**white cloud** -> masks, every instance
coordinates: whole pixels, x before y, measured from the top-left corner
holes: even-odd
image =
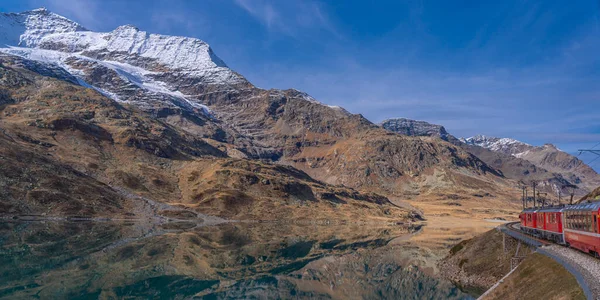
[[[236,4],[247,12],[261,23],[271,32],[275,32],[284,34],[295,37],[299,36],[303,31],[320,30],[325,30],[339,39],[341,36],[331,21],[321,4],[313,1],[301,1],[297,0],[281,1],[257,0],[235,0]]]

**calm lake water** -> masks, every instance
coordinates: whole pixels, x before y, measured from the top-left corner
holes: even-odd
[[[230,223],[213,226],[202,226],[192,223],[169,223],[161,225],[131,223],[85,222],[0,222],[0,298],[21,299],[39,298],[44,299],[229,299],[233,298],[268,299],[473,299],[451,283],[438,278],[436,263],[444,254],[443,249],[453,237],[441,243],[439,235],[429,241],[419,229],[396,226],[374,228],[362,226],[301,226],[295,225]]]

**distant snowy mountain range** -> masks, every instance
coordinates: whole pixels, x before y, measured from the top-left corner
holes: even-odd
[[[422,121],[418,121],[402,118],[384,120],[380,125],[390,131],[406,135],[417,136],[431,136],[438,137],[465,149],[491,166],[500,170],[507,177],[520,180],[534,180],[545,182],[549,186],[554,186],[554,191],[562,185],[571,184],[577,184],[583,187],[581,193],[591,190],[596,186],[600,185],[600,176],[590,167],[576,157],[572,155],[562,151],[552,144],[547,144],[540,146],[535,146],[510,138],[500,138],[481,135],[465,138],[456,138],[446,131],[445,127]]]
[[[466,138],[460,138],[459,140],[464,143],[470,145],[474,145],[489,149],[496,152],[500,152],[518,157],[523,156],[526,152],[535,148],[536,147],[520,141],[510,138],[505,138],[489,137],[482,135],[477,135],[472,137]]]

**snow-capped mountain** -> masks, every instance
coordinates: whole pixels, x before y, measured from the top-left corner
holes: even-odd
[[[79,24],[42,8],[22,13],[0,13],[0,48],[0,52],[16,55],[33,60],[58,65],[77,77],[82,85],[90,86],[118,101],[133,103],[143,108],[151,108],[157,106],[168,106],[207,112],[206,108],[198,99],[199,94],[245,87],[250,85],[245,78],[228,68],[226,64],[215,55],[207,43],[195,38],[150,34],[129,25],[121,26],[110,32],[101,33],[89,31]]]
[[[525,152],[534,148],[535,147],[526,143],[510,138],[505,138],[489,137],[482,135],[477,135],[472,137],[466,138],[460,138],[460,141],[468,145],[473,145],[482,147],[496,152],[500,152],[506,154],[512,155],[516,157],[521,157]]]
[[[552,144],[545,144],[541,146],[535,146],[510,138],[505,138],[489,137],[481,135],[460,139],[464,144],[482,147],[498,153],[507,154],[517,158],[526,160],[534,164],[551,172],[559,173],[572,182],[576,184],[583,182],[592,187],[600,184],[600,176],[594,170],[579,159],[572,155],[562,151]]]
[[[0,13],[0,45],[3,46],[7,45],[25,47],[36,47],[41,40],[45,37],[51,35],[81,31],[86,31],[88,30],[77,23],[56,14],[50,12],[44,8],[42,8],[22,13]]]

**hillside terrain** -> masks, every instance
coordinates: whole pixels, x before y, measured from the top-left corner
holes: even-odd
[[[139,217],[146,213],[140,199],[167,204],[171,206],[229,218],[282,219],[316,215],[315,219],[351,219],[360,213],[365,221],[374,218],[389,220],[404,220],[407,215],[406,211],[391,204],[386,197],[374,194],[364,194],[343,186],[331,186],[313,179],[303,172],[288,166],[275,165],[241,158],[228,158],[227,149],[214,140],[198,137],[170,125],[130,105],[122,105],[92,89],[73,84],[61,77],[64,73],[53,73],[43,65],[14,56],[1,56],[0,61],[0,80],[2,84],[3,102],[0,108],[0,141],[3,165],[9,166],[0,170],[2,190],[2,213],[12,215],[83,216],[118,216]]]
[[[468,138],[457,138],[447,132],[443,126],[432,124],[426,122],[400,118],[387,120],[381,123],[382,127],[390,131],[411,136],[432,136],[447,141],[479,158],[492,168],[496,170],[505,177],[529,185],[533,182],[537,183],[538,190],[547,193],[550,198],[557,198],[557,194],[560,189],[563,196],[570,194],[569,185],[576,185],[575,195],[582,196],[600,185],[600,175],[580,160],[573,156],[560,150],[551,144],[547,144],[539,147],[530,145],[510,138],[499,138],[480,136]]]
[[[600,200],[600,187],[599,187],[595,189],[588,194],[581,198],[580,201],[591,201]]]
[[[366,212],[375,219],[405,218],[409,209],[438,205],[443,211],[472,213],[475,206],[482,210],[518,209],[518,190],[509,170],[497,167],[494,160],[485,160],[475,155],[443,130],[437,130],[442,139],[421,134],[406,135],[394,133],[342,108],[322,104],[308,94],[294,89],[282,90],[258,88],[225,64],[204,41],[193,38],[151,34],[130,25],[121,26],[110,32],[94,32],[45,8],[26,12],[0,14],[0,22],[7,30],[0,38],[2,57],[2,97],[0,101],[4,151],[15,153],[31,153],[29,161],[21,159],[21,170],[33,160],[43,161],[31,178],[5,175],[4,186],[14,186],[4,204],[8,213],[99,213],[112,202],[123,213],[132,207],[132,197],[229,218],[301,218],[314,212],[326,218],[353,218]],[[69,202],[86,202],[75,187],[45,182],[41,177],[54,168],[63,170],[56,183],[66,178],[70,185],[86,184],[96,189],[98,203],[105,203],[93,209],[71,204],[67,209],[58,199],[67,194]],[[41,210],[38,199],[57,203]],[[2,159],[20,160],[13,154]]]
[[[532,248],[524,244],[518,245],[517,241],[510,238],[506,238],[506,249],[503,243],[503,233],[495,229],[470,239],[465,240],[451,248],[447,257],[440,262],[440,267],[443,275],[458,283],[465,288],[476,291],[481,294],[488,290],[502,279],[507,274],[511,271],[511,260],[518,248],[519,253],[524,259],[512,274],[507,277],[499,285],[482,299],[520,299],[526,296],[536,299],[544,298],[561,299],[585,299],[585,296],[576,279],[573,275],[557,262],[550,258],[537,252]]]

